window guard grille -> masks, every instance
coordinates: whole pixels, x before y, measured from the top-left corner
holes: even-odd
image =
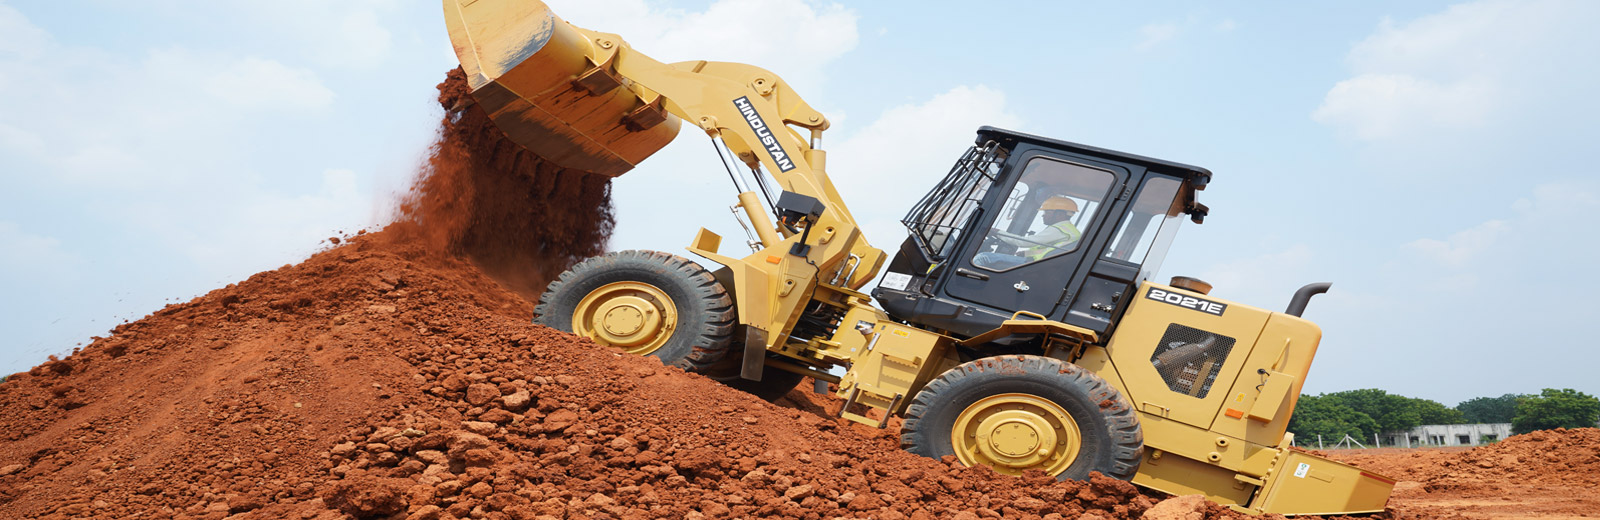
[[[987,191],[994,185],[1007,154],[1006,150],[992,140],[983,145],[971,147],[956,163],[936,188],[923,197],[902,220],[915,244],[935,263],[947,260],[969,224],[982,216],[981,202]]]

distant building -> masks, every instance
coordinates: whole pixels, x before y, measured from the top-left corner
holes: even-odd
[[[1492,443],[1512,436],[1510,423],[1491,423],[1484,424],[1424,425],[1405,431],[1379,434],[1383,447],[1453,446],[1472,446]]]

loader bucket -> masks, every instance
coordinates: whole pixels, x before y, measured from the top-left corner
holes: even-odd
[[[658,95],[643,89],[636,91],[629,81],[614,74],[609,60],[624,43],[616,38],[591,38],[553,14],[544,3],[537,0],[444,0],[444,14],[450,38],[476,101],[511,140],[559,166],[610,176],[621,175],[671,141],[678,131],[680,120],[663,111]]]
[[[1252,504],[1257,512],[1288,515],[1326,515],[1372,513],[1384,511],[1396,480],[1369,471],[1304,452],[1291,451],[1276,464]]]

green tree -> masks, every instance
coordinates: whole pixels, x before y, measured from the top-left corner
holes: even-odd
[[[1499,397],[1481,397],[1468,400],[1457,405],[1456,409],[1463,413],[1465,421],[1469,423],[1510,423],[1515,415],[1518,398],[1530,397],[1526,394],[1506,394]]]
[[[1594,427],[1600,418],[1600,399],[1572,389],[1544,389],[1539,396],[1529,396],[1518,399],[1515,414],[1511,422],[1514,433],[1521,434],[1533,431],[1560,428]]]
[[[1417,398],[1406,398],[1410,400],[1412,406],[1417,412],[1421,425],[1436,424],[1462,424],[1467,422],[1462,411],[1453,409],[1435,401]]]
[[[1338,399],[1327,396],[1315,396],[1301,395],[1288,425],[1288,430],[1294,433],[1300,443],[1315,442],[1319,434],[1325,442],[1335,442],[1348,435],[1357,439],[1369,439],[1373,433],[1378,431],[1378,424],[1369,416],[1342,404]]]
[[[1413,402],[1411,398],[1395,395],[1379,389],[1359,389],[1326,394],[1322,396],[1366,415],[1376,422],[1378,432],[1387,432],[1408,430],[1422,424],[1421,410]]]

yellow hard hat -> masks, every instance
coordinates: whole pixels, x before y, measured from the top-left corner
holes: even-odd
[[[1077,203],[1068,197],[1059,195],[1050,197],[1042,203],[1041,210],[1058,210],[1069,211],[1075,213],[1079,210]]]

